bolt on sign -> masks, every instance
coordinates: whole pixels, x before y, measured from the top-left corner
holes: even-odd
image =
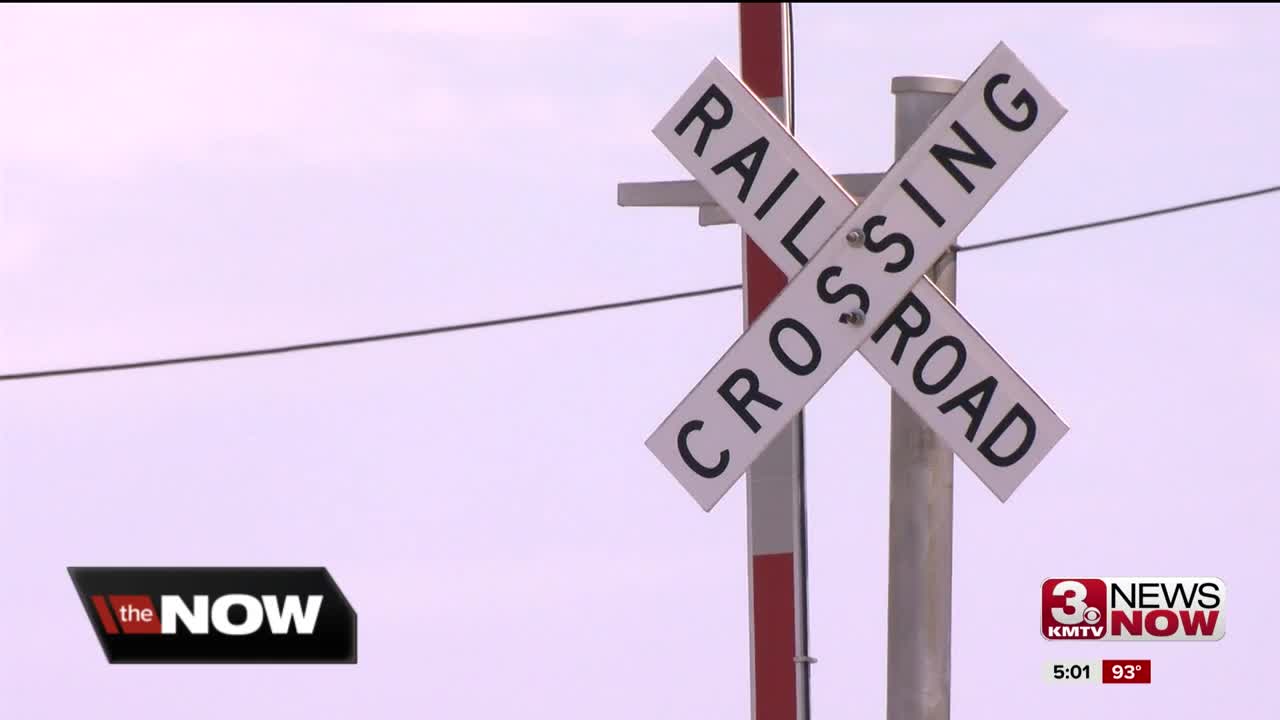
[[[1067,432],[1067,426],[923,275],[1067,112],[1002,42],[990,53],[947,106],[860,205],[813,160],[759,100],[719,61],[714,59],[654,129],[654,133],[718,203],[790,277],[790,283],[648,439],[647,446],[705,510],[711,510],[753,460],[855,351],[861,351],[894,389],[1003,502]]]

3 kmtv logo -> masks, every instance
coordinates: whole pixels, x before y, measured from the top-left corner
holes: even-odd
[[[218,662],[356,663],[356,614],[325,568],[72,568],[67,568],[109,662],[114,663]]]
[[[1052,640],[1172,640],[1181,641],[1220,640],[1225,632],[1222,616],[1225,594],[1222,579],[1210,577],[1117,577],[1113,578],[1059,578],[1046,580],[1042,587],[1042,636]]]

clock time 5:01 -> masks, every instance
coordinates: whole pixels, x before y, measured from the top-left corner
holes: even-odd
[[[1093,666],[1100,664],[1095,662],[1086,663],[1052,663],[1049,669],[1052,681],[1097,681],[1100,676],[1099,668]]]

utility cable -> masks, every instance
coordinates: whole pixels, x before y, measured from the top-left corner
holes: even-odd
[[[741,283],[710,288],[532,314],[388,333],[236,351],[155,359],[123,363],[95,365],[0,374],[0,382],[108,372],[258,357],[411,338],[549,319],[713,295],[742,289]],[[1087,230],[1256,197],[1280,191],[1279,185],[1123,216],[957,247],[955,252],[965,252]]]

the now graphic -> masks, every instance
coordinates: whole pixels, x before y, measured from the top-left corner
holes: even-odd
[[[267,568],[237,568],[203,567],[171,568],[71,567],[69,573],[109,662],[119,663],[356,663],[356,614],[325,567]]]

